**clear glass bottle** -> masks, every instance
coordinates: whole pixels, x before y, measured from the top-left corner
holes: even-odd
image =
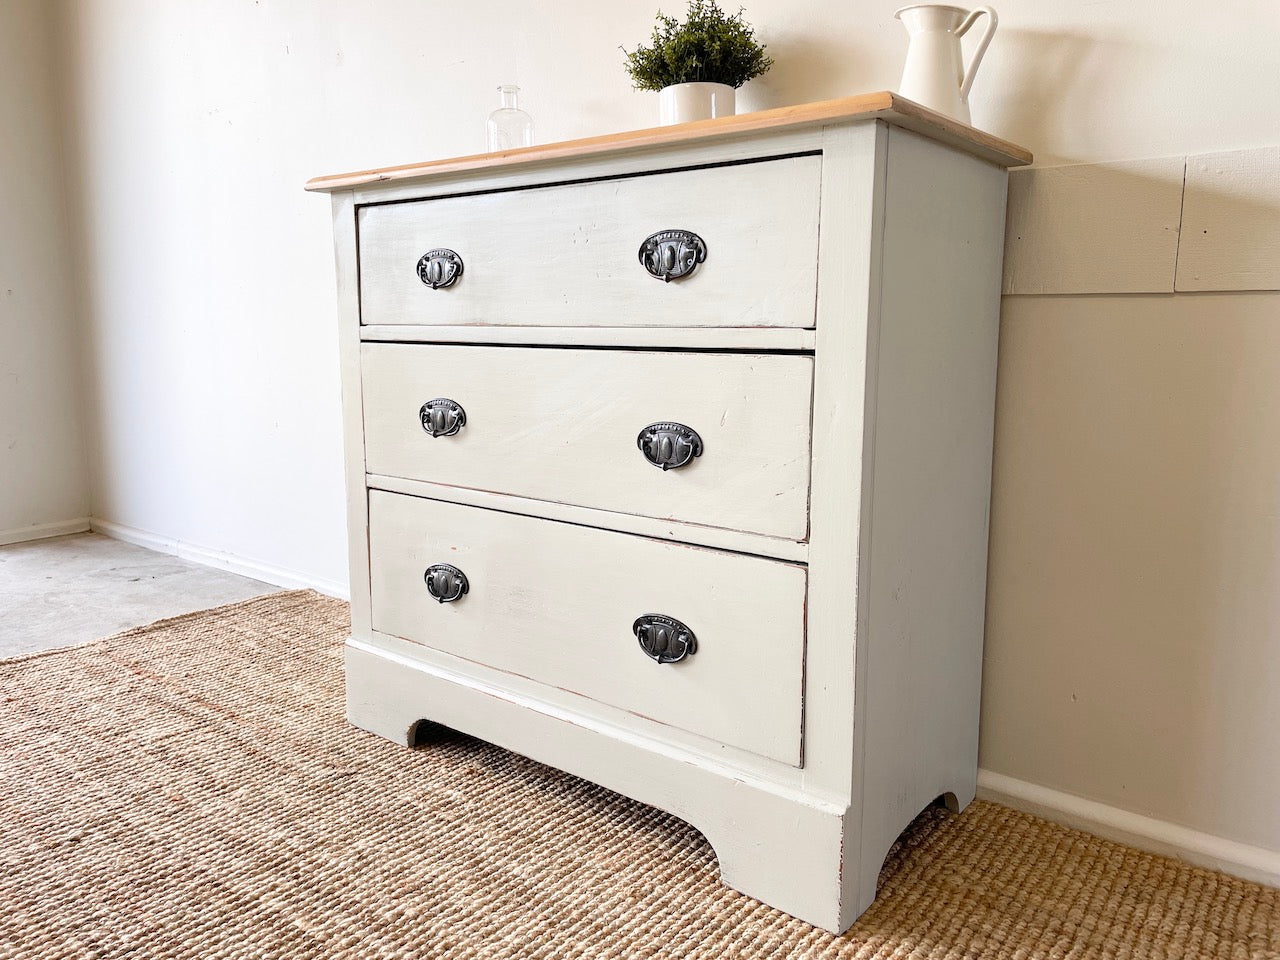
[[[487,136],[488,150],[492,152],[502,151],[532,145],[532,119],[527,113],[519,109],[517,103],[519,87],[513,84],[502,84],[497,89],[500,95],[500,107],[489,115],[487,126]]]

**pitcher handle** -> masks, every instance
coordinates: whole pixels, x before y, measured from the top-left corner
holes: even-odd
[[[977,70],[998,25],[998,17],[995,10],[987,5],[973,9],[954,31],[954,35],[958,37],[963,36],[983,13],[988,16],[988,24],[974,55],[961,82],[960,95],[962,100],[967,100]]]

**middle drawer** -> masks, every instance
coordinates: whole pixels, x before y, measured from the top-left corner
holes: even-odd
[[[807,539],[812,357],[795,355],[704,354],[575,349],[367,343],[361,348],[367,472],[800,540]]]

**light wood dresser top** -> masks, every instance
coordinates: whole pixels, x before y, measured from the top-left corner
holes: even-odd
[[[684,142],[726,139],[752,132],[821,126],[837,122],[880,119],[966,151],[998,165],[1009,167],[1031,164],[1033,157],[1028,150],[959,122],[888,91],[884,91],[701,121],[625,132],[505,151],[430,161],[314,178],[307,183],[306,190],[328,192],[381,183],[417,180],[472,170],[493,169],[655,147]]]

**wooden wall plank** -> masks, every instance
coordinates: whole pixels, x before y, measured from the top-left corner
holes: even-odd
[[[1173,292],[1177,254],[1184,162],[1182,156],[1155,159],[1010,171],[1003,291],[1007,294],[1064,294]]]
[[[1179,250],[1176,283],[1177,291],[1280,290],[1280,147],[1270,147],[1194,156],[1187,159],[1182,238]]]

